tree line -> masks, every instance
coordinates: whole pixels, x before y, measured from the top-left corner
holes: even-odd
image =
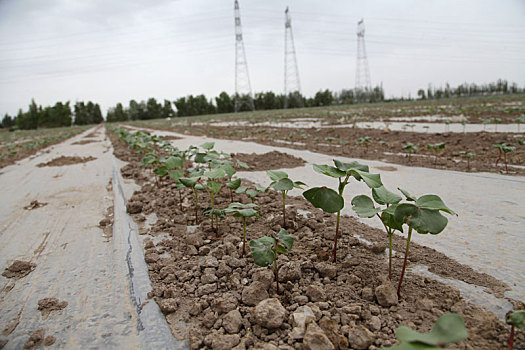
[[[247,111],[251,110],[252,103],[239,103],[249,101],[250,97],[246,95],[230,95],[224,91],[210,100],[204,94],[181,97],[173,101],[165,100],[161,103],[154,98],[138,102],[132,99],[125,107],[121,102],[108,109],[106,121],[110,122],[134,120],[144,120],[160,118],[167,118],[235,112],[236,100],[240,107],[239,111]],[[17,116],[13,117],[6,114],[0,124],[4,128],[35,129],[41,127],[55,127],[75,125],[96,124],[104,121],[99,105],[90,101],[86,103],[82,102],[76,102],[72,109],[69,101],[65,103],[58,102],[53,106],[44,107],[38,106],[33,99],[27,111],[20,109]],[[360,103],[372,103],[385,101],[382,85],[369,89],[361,90],[345,89],[335,93],[328,89],[318,91],[314,96],[308,98],[297,92],[291,93],[287,96],[283,94],[277,94],[271,91],[255,93],[253,97],[253,106],[255,110],[267,110],[289,108],[314,107]],[[514,83],[509,83],[505,80],[500,79],[495,82],[485,84],[465,83],[453,88],[447,83],[445,87],[431,87],[418,90],[418,99],[432,99],[524,93],[525,89]],[[406,98],[393,98],[386,101],[393,101],[406,100]]]
[[[22,130],[42,128],[67,127],[73,124],[78,125],[97,124],[103,122],[104,119],[99,105],[90,101],[86,103],[82,102],[76,102],[72,109],[69,101],[65,103],[58,102],[53,106],[42,107],[42,105],[38,106],[33,98],[26,112],[20,109],[15,118],[6,113],[1,122],[2,127],[11,129],[15,127]]]

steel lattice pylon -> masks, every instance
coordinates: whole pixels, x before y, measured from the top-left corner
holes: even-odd
[[[357,58],[356,65],[355,88],[355,92],[356,96],[361,95],[364,93],[371,91],[371,83],[370,72],[367,57],[364,37],[365,33],[364,20],[362,19],[358,22],[357,29]]]
[[[291,19],[288,6],[285,11],[285,46],[284,79],[284,87],[285,103],[284,108],[288,108],[290,104],[290,97],[295,98],[295,106],[299,107],[303,107],[303,101],[301,95],[300,81],[297,63],[296,54],[291,23]]]
[[[234,7],[235,29],[235,99],[234,104],[235,112],[240,111],[243,105],[247,105],[253,112],[254,108],[254,103],[248,71],[248,67],[243,40],[238,0],[235,0]]]

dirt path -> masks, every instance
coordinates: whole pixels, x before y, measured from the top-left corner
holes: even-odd
[[[0,228],[0,268],[2,272],[16,260],[26,261],[34,264],[34,269],[26,276],[19,279],[0,276],[0,340],[7,341],[6,349],[22,348],[31,335],[44,328],[46,342],[51,342],[53,336],[55,348],[139,348],[146,343],[154,316],[149,312],[143,312],[142,297],[133,286],[133,267],[139,275],[142,267],[132,264],[137,259],[130,256],[131,247],[126,239],[117,234],[112,238],[112,215],[101,223],[106,227],[105,232],[98,224],[112,210],[114,196],[113,186],[115,170],[123,166],[113,158],[111,145],[106,138],[102,128],[98,128],[89,136],[96,142],[73,144],[82,140],[92,129],[63,143],[51,147],[49,152],[5,168],[0,176]],[[60,158],[68,155],[66,165],[59,166],[37,166]],[[56,302],[42,302],[41,309],[51,305],[45,319],[38,310],[40,301],[45,298],[57,298]],[[120,216],[118,207],[115,207],[116,226],[126,225],[129,234],[128,221]],[[29,205],[35,200],[46,205]]]

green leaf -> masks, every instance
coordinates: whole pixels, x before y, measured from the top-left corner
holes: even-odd
[[[372,189],[372,194],[373,198],[377,203],[382,205],[399,203],[402,199],[402,197],[392,192],[391,192],[383,186],[380,186],[380,187]]]
[[[266,188],[262,186],[261,186],[258,184],[254,184],[255,189],[261,192],[266,192],[268,191],[268,187]]]
[[[398,204],[394,204],[392,205],[391,205],[387,208],[381,213],[381,219],[384,224],[388,227],[398,231],[403,232],[403,222],[397,221],[395,217],[395,209],[397,208]]]
[[[421,333],[404,326],[399,327],[396,332],[396,337],[403,342],[413,343],[417,342],[429,345],[439,346],[457,342],[467,338],[468,334],[463,319],[458,314],[452,313],[448,313],[439,317],[432,329],[429,333]]]
[[[250,167],[247,164],[241,161],[237,160],[237,165],[243,168],[247,169]]]
[[[327,165],[320,165],[314,164],[313,167],[314,171],[315,171],[324,175],[325,175],[336,178],[340,178],[346,176],[346,172],[340,170],[334,167]]]
[[[514,325],[517,329],[525,328],[525,311],[523,310],[515,310],[517,311],[513,311],[507,316],[506,321],[506,323],[509,324]]]
[[[164,177],[168,175],[168,170],[166,166],[161,166],[157,168],[154,171],[155,174],[160,177]]]
[[[369,167],[356,161],[354,161],[350,163],[344,163],[340,161],[333,159],[334,163],[336,166],[336,168],[347,173],[349,169],[354,169],[366,172],[369,172]]]
[[[344,206],[344,199],[335,191],[331,189],[324,187],[315,187],[303,192],[303,196],[311,203],[317,208],[319,208],[326,212],[330,213],[334,213],[340,211]]]
[[[383,186],[383,185],[380,178],[380,174],[370,174],[370,173],[355,169],[351,169],[346,172],[350,174],[353,176],[358,180],[362,180],[366,183],[369,188],[377,188]]]
[[[398,204],[394,215],[396,221],[402,222],[415,229],[419,233],[424,234],[428,233],[435,234],[441,233],[448,223],[448,219],[442,215],[436,210],[418,208],[416,205],[408,203]]]
[[[183,164],[183,162],[181,158],[172,156],[166,160],[166,167],[169,169],[173,169],[181,167]]]
[[[247,190],[246,193],[250,198],[253,198],[260,192],[256,190]]]
[[[237,190],[240,186],[241,182],[241,178],[239,178],[237,179],[227,183],[226,184],[227,187],[232,190]]]
[[[220,190],[222,188],[222,184],[214,181],[210,181],[206,183],[206,186],[215,194],[217,194]]]
[[[358,195],[353,198],[351,202],[352,208],[360,218],[371,218],[377,214],[382,210],[379,208],[375,208],[373,202],[371,198],[365,195]]]
[[[232,162],[228,162],[220,166],[225,172],[229,179],[237,172],[231,163]]]
[[[275,243],[275,239],[271,237],[263,237],[256,240],[250,240],[249,244],[255,264],[262,267],[265,267],[273,263],[276,257],[274,251],[272,249]]]
[[[282,171],[270,170],[266,172],[272,181],[278,181],[285,178],[288,178],[288,174]]]
[[[398,187],[398,189],[406,198],[406,200],[410,201],[414,201],[415,203],[416,199],[416,198],[409,194],[408,191],[407,191],[403,189]]]
[[[421,208],[437,210],[441,210],[448,213],[452,215],[456,215],[456,213],[446,206],[440,197],[436,195],[423,195],[417,199],[415,204],[419,207]]]
[[[178,180],[180,178],[184,175],[184,170],[180,169],[176,170],[173,170],[169,172],[169,177],[174,180]]]
[[[241,194],[245,192],[247,189],[247,187],[243,186],[239,187],[235,192],[238,194]]]
[[[277,235],[278,236],[276,236],[280,243],[284,246],[286,250],[285,253],[286,253],[292,249],[293,244],[294,240],[293,236],[289,235],[285,229],[281,229]]]
[[[206,163],[205,157],[206,155],[206,153],[196,153],[195,155],[194,162],[197,163]]]
[[[288,178],[283,178],[276,181],[269,185],[275,190],[278,191],[288,191],[293,189],[294,187],[293,181]]]
[[[197,183],[194,188],[197,190],[204,190],[204,186],[199,183]]]
[[[180,178],[179,181],[185,186],[191,188],[195,187],[199,178],[195,177],[192,177],[188,178]]]
[[[299,181],[295,181],[294,183],[293,181],[293,187],[295,188],[302,189],[303,186],[308,186],[303,182]]]
[[[213,142],[206,142],[202,144],[201,143],[200,147],[206,150],[212,150],[210,149],[214,148],[215,143]]]
[[[217,168],[207,171],[205,171],[203,175],[209,178],[210,179],[219,179],[225,176],[226,174],[226,172],[221,168]]]

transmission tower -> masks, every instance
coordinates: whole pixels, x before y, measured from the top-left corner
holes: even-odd
[[[371,91],[371,83],[370,72],[367,57],[364,37],[365,33],[364,21],[362,18],[357,25],[357,61],[356,66],[355,89],[355,94],[358,100],[362,97],[366,97],[366,93]]]
[[[247,105],[253,112],[254,108],[254,104],[248,71],[247,61],[243,41],[239,7],[238,0],[235,0],[234,6],[235,28],[235,99],[234,106],[235,112],[240,111],[243,105]]]
[[[285,50],[284,85],[285,103],[284,108],[288,108],[290,104],[290,97],[295,100],[295,106],[299,107],[303,107],[303,101],[301,95],[300,82],[293,36],[290,16],[288,6],[285,11]]]

